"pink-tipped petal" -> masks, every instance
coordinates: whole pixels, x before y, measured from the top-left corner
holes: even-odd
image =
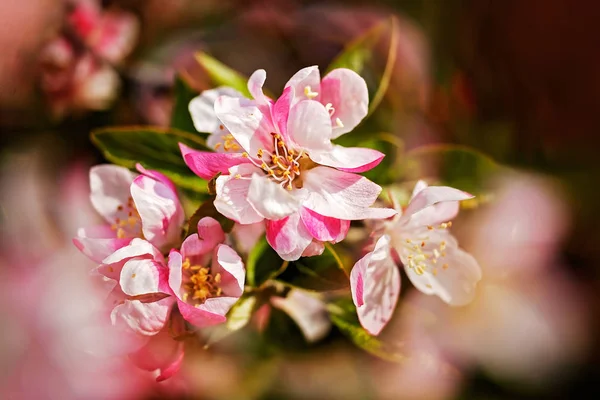
[[[251,181],[250,177],[255,172],[261,171],[260,169],[251,164],[244,164],[230,169],[230,175],[222,176],[216,179],[216,198],[214,202],[215,208],[222,214],[228,218],[242,224],[250,224],[259,222],[263,220],[263,216],[256,211],[248,201],[248,194]]]
[[[216,114],[223,124],[231,133],[244,150],[252,156],[256,155],[261,148],[270,152],[272,149],[272,139],[271,132],[275,131],[271,115],[270,106],[259,107],[255,101],[227,96],[220,96],[215,103],[215,110]]]
[[[222,86],[217,88],[203,91],[200,95],[196,97],[190,102],[188,107],[194,126],[198,132],[211,133],[218,131],[221,124],[214,111],[214,105],[217,98],[223,95],[240,98],[244,97],[240,92],[230,87]]]
[[[297,211],[299,207],[299,202],[291,193],[263,175],[262,176],[255,173],[252,177],[248,192],[247,200],[257,212],[265,218],[271,220],[276,220],[281,219]]]
[[[308,99],[311,100],[318,100],[320,91],[320,75],[318,66],[309,66],[300,70],[286,83],[285,88],[290,87],[294,89],[295,95],[294,103],[299,101]],[[307,87],[310,89],[310,92],[306,91]],[[306,97],[308,93],[310,97]]]
[[[270,100],[263,94],[263,87],[266,80],[266,71],[263,69],[259,69],[254,72],[249,78],[247,86],[250,93],[258,105],[259,104],[265,104]]]
[[[317,163],[323,165],[330,166],[342,171],[357,173],[368,171],[376,166],[381,162],[385,155],[377,150],[357,147],[349,148],[337,145],[332,145],[330,149],[314,151],[310,152],[310,158]]]
[[[309,153],[314,150],[319,151],[328,151],[331,147],[330,139],[332,131],[329,114],[323,105],[318,102],[309,100],[304,100],[293,106],[289,113],[289,117],[287,125],[287,133],[290,139],[299,146],[309,151]]]
[[[290,108],[294,97],[294,89],[291,87],[286,87],[279,99],[275,103],[272,110],[272,114],[274,123],[279,133],[287,140],[287,125],[290,112]]]
[[[179,142],[179,146],[185,163],[195,174],[204,179],[209,180],[219,173],[227,174],[230,167],[250,162],[247,158],[242,157],[241,153],[219,153],[200,151],[194,150]]]
[[[368,113],[368,107],[369,101],[367,85],[363,78],[350,69],[340,68],[332,71],[323,78],[321,85],[320,102],[325,105],[329,103],[333,105],[334,111],[331,117],[333,131],[331,139],[335,139],[345,133],[352,131]]]
[[[225,242],[225,234],[219,222],[211,217],[205,217],[200,219],[197,225],[197,229],[198,237],[202,240],[213,249],[217,244]]]
[[[221,244],[216,247],[212,261],[211,272],[213,276],[217,273],[221,275],[221,281],[220,286],[223,292],[223,295],[227,297],[240,297],[244,291],[245,271],[244,265],[239,255],[231,247]]]
[[[133,296],[139,296],[143,295],[163,292],[166,287],[168,278],[167,277],[168,272],[164,265],[150,259],[141,259],[135,258],[127,261],[123,266],[120,276],[120,285],[122,290],[126,295]]]
[[[106,225],[96,226],[77,229],[77,237],[73,238],[73,242],[78,249],[84,254],[97,263],[101,263],[103,259],[107,257],[119,249],[127,245],[131,242],[131,238],[126,238],[120,239],[116,237],[116,232]]]
[[[357,220],[372,217],[374,213],[369,208],[375,201],[381,191],[381,187],[362,176],[337,170],[332,168],[320,166],[306,171],[303,176],[304,189],[309,193],[302,205],[324,216],[347,220]],[[382,215],[395,214],[394,210],[381,213]]]
[[[313,240],[305,249],[302,253],[301,257],[311,257],[321,255],[324,251],[325,248],[324,243],[316,240]]]
[[[124,263],[131,258],[141,258],[152,259],[160,262],[164,262],[164,258],[161,252],[148,242],[142,239],[134,238],[129,245],[123,247],[117,250],[103,260],[95,271],[111,279],[119,280],[119,279]]]
[[[307,229],[314,238],[320,241],[324,241],[336,243],[344,239],[346,236],[350,226],[350,221],[327,217],[320,214],[305,207],[301,207],[300,214],[302,221]]]
[[[128,210],[118,209],[127,203],[130,195],[129,188],[133,181],[135,175],[126,168],[113,165],[98,165],[90,168],[90,186],[91,192],[90,196],[92,204],[97,211],[102,215],[109,224],[114,223],[116,219],[127,220],[128,214]]]
[[[230,308],[237,302],[238,298],[236,297],[218,297],[207,299],[204,303],[198,306],[193,306],[178,299],[178,307],[184,319],[193,325],[199,328],[202,328],[223,323],[226,321],[226,315]]]
[[[161,300],[147,303],[142,302],[138,300],[126,300],[121,304],[115,307],[111,314],[111,320],[113,325],[119,329],[128,329],[139,334],[149,336],[157,334],[165,325],[175,300],[171,295]]]
[[[361,324],[371,335],[378,335],[389,321],[394,313],[400,291],[400,274],[390,255],[390,239],[385,235],[379,239],[373,252],[369,253],[359,260],[352,269],[350,278],[352,295],[353,300],[357,308],[357,313]]]
[[[139,173],[158,181],[170,188],[171,191],[175,192],[177,191],[176,187],[172,181],[165,175],[157,171],[153,170],[149,170],[143,167],[143,165],[139,163],[136,163],[136,169]]]
[[[266,225],[266,239],[271,246],[279,255],[283,259],[289,261],[294,261],[300,258],[307,247],[312,243],[313,239],[311,235],[304,225],[300,218],[299,212],[283,219],[275,221],[271,221],[267,220]]]
[[[157,371],[158,375],[155,381],[160,382],[171,377],[179,371],[184,357],[184,342],[176,340],[171,335],[169,329],[165,328],[160,332],[149,340],[147,344],[134,353],[129,355],[130,360],[139,368],[149,371]]]
[[[182,269],[184,260],[182,254],[178,250],[172,249],[169,254],[168,259],[168,283],[169,287],[174,295],[180,300],[182,299],[182,293],[183,271]]]
[[[158,248],[164,251],[177,243],[180,239],[182,226],[185,218],[185,214],[176,192],[161,182],[144,175],[141,175],[136,178],[131,186],[131,194],[142,222],[142,230],[145,238]]]

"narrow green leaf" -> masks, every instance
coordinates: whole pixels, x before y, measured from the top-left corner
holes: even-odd
[[[215,87],[222,86],[228,86],[233,88],[248,97],[251,97],[247,87],[247,81],[248,79],[238,72],[232,69],[204,52],[198,52],[195,56],[197,61],[205,70],[212,81]]]
[[[192,133],[198,136],[204,140],[208,135],[204,133],[197,132],[194,126],[188,107],[191,100],[200,94],[188,84],[183,77],[178,75],[175,79],[174,92],[174,103],[171,117],[170,126],[176,129]]]
[[[433,145],[417,148],[407,153],[405,159],[405,171],[407,179],[435,179],[441,184],[451,186],[466,191],[475,195],[481,195],[486,194],[491,180],[495,174],[499,173],[503,168],[488,156],[478,151],[464,146],[452,145]]]
[[[135,168],[135,164],[139,162],[146,168],[156,170],[165,174],[179,187],[193,191],[203,193],[207,192],[207,183],[193,173],[184,162],[177,143],[181,142],[191,147],[202,150],[208,150],[201,139],[192,134],[171,128],[163,128],[140,126],[126,126],[124,127],[109,127],[96,130],[91,133],[91,140],[101,151],[106,159],[114,163],[131,169]]]
[[[361,326],[356,313],[356,309],[350,298],[340,299],[333,303],[328,304],[328,309],[331,320],[334,325],[358,347],[378,357],[388,361],[399,362],[403,361],[407,358],[401,353],[401,344],[385,342],[371,335]]]

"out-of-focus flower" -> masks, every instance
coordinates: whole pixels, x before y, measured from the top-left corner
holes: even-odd
[[[178,307],[184,319],[198,327],[204,327],[225,322],[227,313],[243,293],[245,277],[245,269],[242,261],[238,254],[230,247],[224,244],[225,235],[219,223],[210,217],[205,217],[198,222],[198,233],[190,236],[182,243],[181,250],[172,250],[169,256],[169,271],[168,284],[177,301]]]
[[[465,305],[473,299],[476,284],[481,278],[481,270],[476,260],[469,254],[458,247],[458,241],[447,231],[459,210],[459,201],[473,198],[470,194],[448,187],[428,187],[424,181],[419,181],[414,188],[410,202],[404,211],[392,221],[388,222],[383,236],[378,239],[374,251],[369,253],[356,263],[351,274],[351,286],[353,297],[361,323],[371,334],[379,334],[392,316],[400,291],[400,276],[393,260],[397,257],[403,264],[408,277],[418,290],[429,295],[437,295],[445,302],[451,305]]]
[[[315,342],[323,338],[329,332],[331,325],[326,308],[325,303],[315,296],[305,291],[298,289],[292,289],[285,298],[276,296],[272,297],[270,301],[273,306],[285,312],[291,317],[301,330],[305,338],[309,342]]]
[[[114,68],[132,51],[137,38],[139,28],[137,19],[130,14],[118,11],[103,11],[97,1],[78,1],[68,16],[67,29],[69,34],[59,36],[50,41],[41,53],[40,62],[41,71],[40,76],[41,88],[44,92],[53,115],[59,118],[64,116],[71,111],[82,110],[104,110],[116,99],[120,86],[120,79]]]
[[[386,218],[395,214],[395,210],[370,208],[382,190],[379,186],[355,173],[366,171],[376,166],[385,155],[375,150],[359,148],[347,148],[331,143],[331,138],[336,137],[332,125],[332,115],[336,115],[336,126],[343,130],[344,122],[339,118],[346,118],[348,126],[355,126],[366,113],[365,108],[368,102],[365,83],[359,76],[348,70],[334,70],[326,79],[321,101],[327,101],[326,105],[314,100],[320,94],[313,91],[311,84],[318,85],[318,73],[316,83],[309,80],[315,77],[314,67],[301,71],[289,81],[281,97],[275,103],[263,94],[262,87],[266,78],[265,70],[258,70],[249,78],[248,87],[254,100],[233,96],[219,96],[214,104],[214,110],[221,123],[219,129],[227,129],[230,134],[223,136],[225,152],[202,152],[180,145],[186,164],[201,178],[210,179],[217,175],[215,208],[225,216],[241,224],[249,224],[266,220],[267,240],[283,259],[289,260],[322,253],[324,241],[338,242],[346,236],[350,220],[372,218]],[[207,113],[201,112],[193,118],[201,120]],[[204,112],[208,107],[200,108]]]
[[[179,243],[185,215],[173,183],[161,173],[145,169],[138,163],[137,168],[141,174],[137,176],[125,168],[112,165],[102,165],[93,167],[90,171],[91,200],[94,207],[105,220],[107,224],[80,229],[74,243],[81,251],[95,261],[99,263],[116,251],[130,243],[133,238],[143,238],[162,251],[166,251]]]

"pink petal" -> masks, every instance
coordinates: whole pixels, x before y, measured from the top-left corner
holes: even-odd
[[[357,313],[361,324],[371,335],[378,335],[389,321],[394,313],[400,291],[400,274],[390,255],[390,238],[384,235],[378,241],[374,250],[366,255],[357,262],[351,272],[351,288],[353,300],[357,308]]]
[[[252,156],[256,155],[259,149],[263,149],[269,152],[272,150],[272,139],[271,132],[275,132],[275,128],[272,121],[271,116],[270,106],[259,107],[255,101],[247,99],[237,98],[226,96],[220,96],[215,103],[215,111],[217,116],[231,133],[244,150]]]
[[[344,239],[346,236],[350,226],[350,221],[333,218],[324,216],[305,207],[301,207],[300,214],[302,221],[307,229],[314,238],[320,241],[324,241],[336,243]]]
[[[134,364],[139,368],[149,371],[158,371],[158,376],[155,381],[160,382],[169,378],[178,372],[181,366],[184,355],[184,342],[176,340],[170,334],[169,329],[166,328],[151,338],[146,345],[134,353],[130,354],[129,357]]]
[[[247,158],[242,157],[241,153],[217,153],[194,150],[179,142],[179,144],[183,157],[186,164],[195,174],[204,179],[209,180],[219,173],[227,174],[230,167],[250,162]]]
[[[305,257],[311,257],[321,255],[324,251],[325,248],[324,243],[313,239],[313,240],[305,249],[300,256]]]
[[[204,265],[212,252],[218,244],[225,241],[225,235],[218,221],[210,217],[203,217],[198,223],[198,233],[188,236],[184,241],[181,247],[181,254],[184,259],[189,259],[192,265]]]
[[[254,72],[249,78],[247,86],[250,93],[258,105],[259,104],[263,104],[268,102],[270,100],[263,94],[263,87],[266,80],[266,71],[263,69],[259,69]]]
[[[304,225],[300,218],[299,213],[295,213],[283,219],[275,221],[266,220],[266,239],[271,246],[279,255],[283,260],[292,261],[299,259],[307,247],[312,243],[313,239],[311,235]]]
[[[103,260],[101,265],[97,268],[97,272],[109,278],[118,280],[120,276],[121,270],[125,262],[130,259],[135,257],[152,259],[160,262],[164,262],[164,258],[161,252],[148,242],[142,239],[134,238],[129,245],[123,247],[117,250]]]
[[[169,268],[168,283],[170,288],[173,294],[177,297],[178,301],[182,299],[182,291],[183,269],[182,271],[183,258],[182,254],[177,250],[173,249],[169,254],[168,259],[168,270]]]
[[[236,297],[217,297],[207,299],[204,303],[196,307],[178,300],[178,307],[184,319],[196,327],[202,328],[223,323],[227,320],[225,316],[231,307],[237,302],[238,298]]]
[[[240,297],[242,294],[244,289],[245,275],[245,267],[239,255],[230,247],[221,243],[215,250],[212,261],[211,272],[213,276],[217,273],[221,275],[221,280],[220,287],[222,288],[224,296],[229,297]]]
[[[417,194],[428,187],[428,185],[425,180],[420,180],[415,184],[411,197],[411,202]]]
[[[239,224],[235,224],[233,229],[232,229],[231,233],[235,239],[234,242],[236,244],[236,248],[243,253],[249,253],[254,247],[257,243],[260,238],[264,235],[265,231],[265,224],[261,220],[261,222],[245,225]]]
[[[106,225],[99,226],[95,226],[77,229],[77,237],[73,238],[74,245],[84,254],[97,263],[101,263],[103,259],[107,257],[119,249],[127,245],[131,242],[132,238],[126,238],[120,239],[116,238],[116,232]]]
[[[278,184],[269,179],[264,175],[259,175],[255,173],[252,176],[250,185],[248,191],[247,200],[257,212],[265,218],[271,220],[277,220],[285,217],[297,211],[299,206],[298,200],[287,190],[283,188]]]
[[[307,99],[318,100],[319,96],[311,98],[306,97],[305,93],[305,89],[308,85],[313,93],[320,94],[321,89],[320,76],[318,66],[309,66],[300,70],[286,83],[285,88],[292,87],[295,94],[294,104],[299,101]]]
[[[333,167],[342,171],[358,173],[367,171],[377,166],[386,155],[376,150],[372,149],[355,147],[349,148],[337,145],[332,145],[330,149],[324,150],[311,151],[310,158],[317,163],[328,166]]]
[[[331,139],[335,139],[345,133],[352,131],[368,113],[368,106],[369,102],[367,85],[363,78],[350,69],[340,68],[332,71],[323,78],[321,85],[320,102],[324,104],[331,103],[335,110],[331,117],[333,132]],[[336,122],[338,118],[344,126],[339,126]]]
[[[131,187],[131,194],[142,222],[142,230],[145,238],[158,248],[164,251],[169,249],[172,245],[176,245],[180,241],[182,227],[185,217],[183,209],[176,192],[161,182],[144,175],[136,177]]]
[[[305,171],[303,177],[304,187],[308,192],[308,197],[303,201],[303,206],[325,216],[347,220],[357,220],[372,217],[386,218],[396,214],[396,210],[388,209],[368,209],[376,200],[381,191],[381,187],[365,178],[359,175],[336,170],[336,169],[321,166]]]
[[[401,222],[405,223],[410,220],[411,224],[428,225],[439,223],[441,221],[447,221],[455,217],[458,210],[458,203],[445,205],[427,210],[430,207],[446,202],[457,202],[475,197],[467,193],[450,187],[442,186],[430,186],[420,191],[413,197],[401,218]]]
[[[214,105],[217,98],[223,95],[240,98],[244,97],[240,92],[230,87],[222,86],[217,88],[203,91],[200,95],[194,98],[189,104],[189,111],[193,121],[194,126],[198,132],[212,133],[217,132],[221,123],[217,117],[214,109]]]
[[[309,151],[317,150],[326,151],[331,148],[330,138],[332,134],[330,117],[324,106],[318,102],[310,100],[304,100],[293,106],[290,112],[287,127],[287,134],[291,140],[301,147]]]
[[[126,295],[133,296],[138,296],[148,294],[164,292],[168,281],[167,274],[167,270],[164,265],[150,259],[141,259],[135,258],[127,261],[123,266],[120,276],[120,285],[122,290]]]
[[[165,325],[175,300],[173,297],[169,296],[161,300],[148,303],[144,303],[138,300],[128,300],[114,308],[111,314],[111,320],[113,325],[119,329],[127,329],[142,335],[148,336],[157,334]]]
[[[291,317],[301,330],[304,336],[308,342],[315,342],[326,336],[331,327],[331,323],[323,301],[312,295],[302,290],[296,289],[292,289],[288,294],[286,298],[278,297],[271,297],[271,304],[275,307],[284,311]]]
[[[95,54],[112,64],[116,64],[122,61],[134,48],[138,38],[140,27],[139,21],[134,15],[120,11],[105,11],[100,21],[99,27],[87,41],[94,50]]]
[[[214,202],[215,208],[222,214],[228,218],[242,224],[248,224],[260,222],[264,219],[252,206],[248,201],[248,194],[251,181],[249,177],[255,172],[262,171],[250,163],[230,168],[229,173],[231,175],[221,176],[216,179],[216,198]],[[239,179],[235,177],[239,175]]]
[[[151,178],[160,182],[166,186],[169,187],[172,192],[176,192],[177,190],[173,182],[166,176],[158,171],[145,169],[142,164],[136,162],[136,167],[137,171],[141,174]]]
[[[123,220],[127,219],[128,210],[118,210],[119,206],[126,205],[130,195],[129,188],[133,181],[135,175],[126,168],[113,165],[104,164],[95,166],[90,169],[90,185],[91,191],[90,198],[94,207],[105,219],[110,224],[114,223],[116,218]]]
[[[292,101],[294,97],[294,93],[293,88],[289,87],[284,90],[282,94],[279,98],[275,103],[272,110],[272,114],[274,123],[277,128],[279,133],[287,140],[287,125],[290,112],[290,108]]]
[[[430,239],[425,242],[425,246],[420,246],[420,251],[429,256],[424,262],[425,267],[420,272],[411,267],[409,256],[414,257],[418,255],[407,246],[397,249],[407,275],[415,287],[422,292],[429,295],[436,295],[448,304],[457,306],[468,304],[474,298],[477,284],[481,277],[481,270],[476,260],[468,253],[459,248],[457,243],[453,236],[447,232],[430,231],[425,228],[421,231],[414,232],[414,237],[422,237],[427,234]],[[440,252],[440,256],[435,263],[431,262],[434,249],[439,249],[442,240],[446,243],[444,251]]]

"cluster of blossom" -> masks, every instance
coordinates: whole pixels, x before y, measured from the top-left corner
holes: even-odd
[[[380,151],[363,148],[345,148],[331,141],[353,130],[368,113],[368,93],[365,80],[349,69],[334,69],[321,80],[318,67],[307,67],[295,74],[286,84],[282,95],[275,101],[263,94],[266,71],[258,70],[249,78],[248,87],[251,99],[231,88],[223,87],[204,92],[190,103],[189,109],[197,131],[209,133],[207,143],[215,151],[199,151],[180,144],[185,163],[201,178],[214,181],[216,210],[240,226],[263,226],[267,241],[283,260],[290,261],[323,254],[325,243],[337,243],[345,239],[352,221],[378,220],[380,228],[364,234],[376,239],[375,247],[355,264],[350,275],[352,296],[362,325],[371,334],[378,335],[392,316],[400,293],[400,274],[397,264],[402,264],[408,277],[417,289],[427,294],[436,295],[450,305],[462,305],[471,301],[477,281],[481,278],[480,268],[474,258],[461,249],[449,230],[452,220],[458,212],[460,201],[472,198],[470,194],[448,187],[429,187],[422,181],[418,182],[407,207],[373,208],[383,188],[359,174],[376,167],[385,156]],[[245,266],[216,219],[205,217],[199,221],[196,233],[182,239],[183,226],[186,219],[174,184],[160,172],[146,170],[139,163],[137,176],[125,168],[108,165],[93,167],[90,176],[92,204],[106,220],[106,225],[81,229],[74,241],[79,249],[99,264],[95,271],[114,282],[112,320],[115,327],[129,333],[137,346],[130,356],[144,369],[160,371],[159,380],[171,376],[181,364],[183,353],[181,342],[172,338],[183,325],[183,321],[200,328],[225,322],[227,313],[244,292]],[[173,343],[158,358],[155,348],[166,340]],[[264,234],[261,228],[244,231],[248,235]]]
[[[59,119],[74,110],[102,110],[108,108],[117,96],[120,86],[120,79],[115,69],[133,49],[138,37],[139,23],[134,15],[119,10],[104,10],[96,0],[78,0],[71,3],[63,32],[48,43],[42,51],[40,58],[40,85],[52,114]]]

